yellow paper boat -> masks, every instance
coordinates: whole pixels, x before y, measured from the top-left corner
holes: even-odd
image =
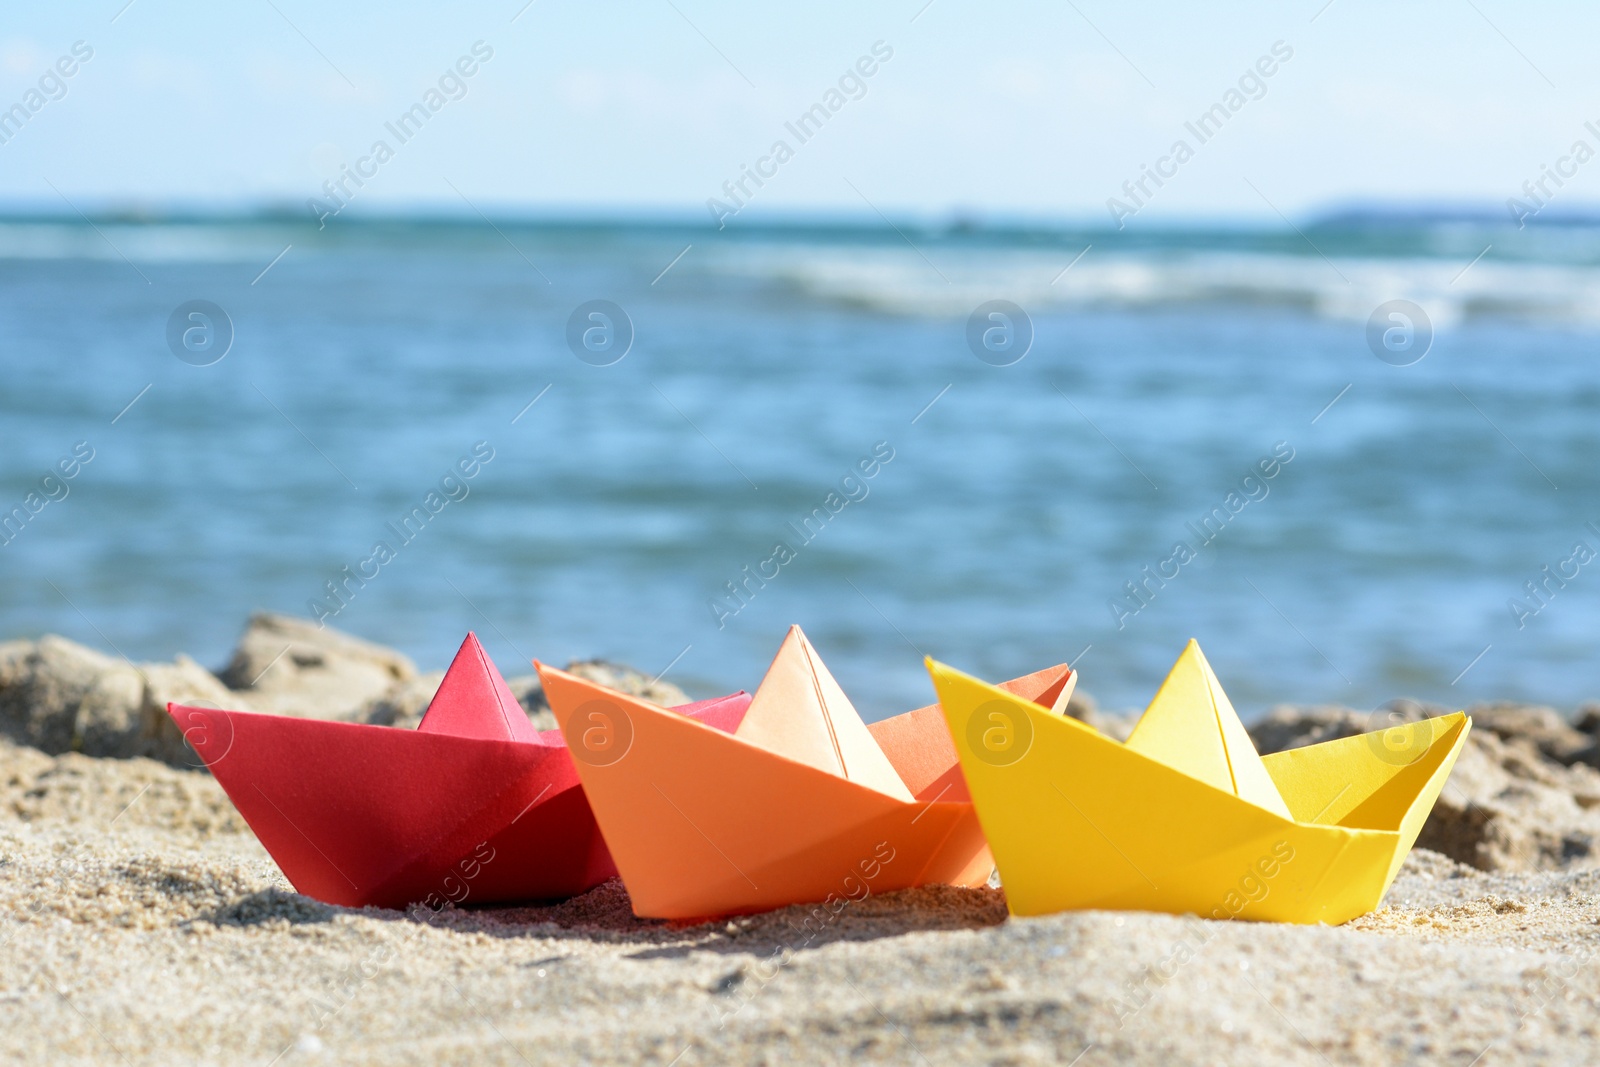
[[[1126,743],[929,659],[929,667],[983,831],[988,838],[1012,915],[1035,915],[1075,909],[1137,910],[1294,923],[1343,923],[1375,908],[1398,872],[1466,741],[1471,720],[1462,712],[1260,757],[1197,644],[1191,640]]]

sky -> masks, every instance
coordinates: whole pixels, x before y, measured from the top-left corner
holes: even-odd
[[[1204,5],[1067,0],[1058,4],[945,0],[767,5],[700,0],[534,0],[439,4],[246,0],[224,5],[180,5],[168,0],[109,0],[9,9],[0,30],[0,110],[23,102],[44,77],[52,94],[0,148],[0,208],[58,211],[133,206],[212,210],[275,204],[301,208],[383,139],[394,155],[376,164],[350,204],[360,212],[699,213],[783,139],[793,156],[759,165],[770,175],[729,225],[790,213],[1111,221],[1109,202],[1184,139],[1193,152],[1159,188],[1147,181],[1133,226],[1197,218],[1278,222],[1356,200],[1471,202],[1500,208],[1582,137],[1600,147],[1599,71],[1588,52],[1600,29],[1596,7],[1480,0],[1394,5],[1352,0]],[[448,98],[404,144],[386,128],[445,77]],[[1240,86],[1247,83],[1221,130],[1203,143],[1185,126]],[[1600,161],[1570,177],[1556,197],[1575,206],[1600,198]],[[804,143],[785,127],[836,89],[827,123]],[[57,90],[48,73],[79,41],[93,52]],[[456,82],[448,72],[465,56],[475,73]]]

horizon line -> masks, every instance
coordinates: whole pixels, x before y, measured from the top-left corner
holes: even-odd
[[[1120,234],[1135,238],[1139,232],[1210,231],[1269,233],[1294,232],[1295,222],[1269,216],[1193,212],[1123,228],[1095,215],[993,211],[961,206],[938,210],[904,210],[888,215],[822,207],[766,210],[726,227],[718,227],[698,209],[658,206],[536,205],[490,204],[486,212],[434,201],[390,208],[354,207],[342,215],[338,227],[404,224],[491,227],[496,223],[572,228],[631,226],[680,230],[704,230],[736,236],[739,231],[780,231],[796,229],[835,229],[859,232],[893,232],[899,223],[919,231],[977,235],[1034,232]],[[269,223],[315,225],[317,218],[297,202],[273,198],[203,204],[117,198],[63,208],[38,200],[0,198],[0,223],[91,224],[97,222],[140,225]],[[1300,215],[1300,226],[1347,229],[1394,229],[1454,224],[1506,227],[1516,225],[1505,209],[1490,201],[1436,200],[1348,200]],[[1600,201],[1545,211],[1526,221],[1536,227],[1600,226]]]

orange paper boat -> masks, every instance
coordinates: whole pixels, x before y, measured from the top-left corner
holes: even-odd
[[[638,916],[671,919],[708,918],[936,883],[982,886],[993,866],[940,710],[934,704],[867,727],[797,626],[792,627],[737,728],[730,733],[536,662],[545,692],[574,757],[580,779]],[[1055,710],[1064,707],[1076,677],[1062,664],[1004,684],[1011,693]]]

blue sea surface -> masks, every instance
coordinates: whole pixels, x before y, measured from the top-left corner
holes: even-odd
[[[696,696],[756,685],[789,624],[801,624],[865,716],[871,720],[931,701],[924,654],[995,680],[1071,659],[1103,706],[1142,707],[1192,636],[1247,719],[1278,702],[1334,702],[1369,709],[1400,695],[1453,705],[1504,698],[1572,706],[1599,695],[1600,563],[1580,564],[1579,542],[1600,553],[1600,234],[1591,229],[1512,232],[1459,223],[1274,232],[1190,229],[1151,233],[794,224],[718,232],[700,224],[334,219],[325,230],[271,217],[232,220],[16,219],[0,222],[0,515],[47,491],[59,497],[7,531],[0,549],[0,638],[55,632],[141,661],[187,653],[220,667],[251,610],[326,614],[328,623],[444,667],[467,629],[478,631],[504,673],[598,655],[666,675]],[[166,341],[173,309],[198,298],[223,307],[235,333],[228,355],[209,367],[180,361]],[[573,309],[597,298],[624,308],[635,335],[626,357],[607,367],[578,359],[567,340]],[[1395,367],[1368,347],[1368,317],[1388,299],[1415,300],[1434,327],[1425,358]],[[1024,308],[1034,339],[1020,362],[996,367],[968,347],[968,316],[989,299]],[[70,481],[39,483],[81,441],[94,453]]]

